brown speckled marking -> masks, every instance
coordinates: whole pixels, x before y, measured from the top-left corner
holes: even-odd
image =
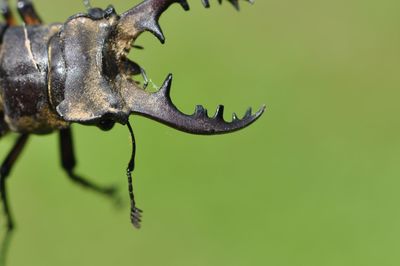
[[[12,131],[23,133],[29,133],[34,132],[37,134],[47,134],[52,132],[56,129],[61,129],[66,128],[71,124],[61,119],[52,109],[51,111],[48,107],[41,109],[39,113],[35,116],[23,116],[19,118],[11,120],[9,116],[5,116],[5,120],[9,126]],[[42,126],[46,124],[46,127]]]

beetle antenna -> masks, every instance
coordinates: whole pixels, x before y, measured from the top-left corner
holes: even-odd
[[[131,207],[131,212],[130,214],[131,222],[135,228],[140,228],[140,224],[142,215],[142,210],[136,207],[134,196],[132,178],[132,172],[134,171],[135,165],[136,144],[135,139],[134,132],[128,120],[127,124],[127,128],[128,127],[131,139],[132,147],[132,151],[131,158],[128,165],[127,170],[128,184],[129,188],[129,192]]]

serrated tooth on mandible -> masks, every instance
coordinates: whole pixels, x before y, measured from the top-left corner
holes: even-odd
[[[157,93],[162,95],[164,97],[168,99],[169,102],[170,100],[170,93],[172,85],[173,76],[170,72],[167,77],[163,83],[163,84],[160,89],[159,89]]]
[[[205,8],[209,8],[210,7],[209,0],[202,0],[202,3]]]
[[[165,42],[165,37],[161,28],[159,24],[155,19],[152,19],[147,22],[142,24],[142,30],[151,32],[163,45]]]
[[[187,1],[185,0],[179,0],[179,3],[185,11],[187,11],[191,8],[190,7]]]
[[[198,118],[203,117],[208,117],[208,112],[206,108],[205,109],[202,105],[198,105],[195,107],[195,111],[193,115],[193,116]]]
[[[236,113],[233,113],[232,116],[232,122],[238,121],[239,119]]]
[[[224,121],[223,114],[224,116],[224,107],[223,105],[219,105],[216,110],[216,112],[213,118],[215,119]]]
[[[243,120],[250,118],[252,115],[252,109],[253,108],[249,107],[244,115]]]
[[[239,1],[237,0],[229,0],[230,3],[238,10],[239,10]]]

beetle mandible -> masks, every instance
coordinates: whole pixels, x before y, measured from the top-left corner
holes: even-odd
[[[170,94],[172,75],[168,76],[159,90],[153,93],[146,91],[147,79],[144,69],[128,58],[128,54],[138,36],[145,31],[151,32],[164,44],[165,38],[158,22],[161,15],[171,4],[178,3],[187,11],[189,6],[186,0],[146,0],[127,11],[119,15],[111,5],[106,10],[90,7],[89,1],[84,1],[88,12],[71,16],[65,23],[43,25],[30,0],[17,0],[17,8],[25,25],[18,26],[6,0],[3,0],[2,13],[6,23],[0,25],[1,46],[0,51],[0,135],[2,136],[11,131],[19,134],[18,139],[2,164],[0,170],[0,194],[9,229],[13,229],[13,221],[7,198],[6,179],[31,134],[48,134],[54,132],[59,132],[62,165],[71,180],[85,187],[108,196],[115,196],[115,191],[110,188],[105,188],[88,181],[75,173],[74,168],[76,164],[70,125],[74,123],[96,126],[103,130],[109,130],[117,123],[128,126],[133,146],[132,154],[127,170],[131,208],[130,212],[132,224],[139,229],[141,220],[141,211],[136,205],[133,190],[131,173],[134,169],[135,149],[135,141],[133,131],[128,119],[131,114],[142,115],[184,132],[203,135],[223,134],[239,130],[253,123],[264,113],[265,105],[254,115],[250,108],[241,120],[234,114],[231,122],[226,122],[223,117],[224,106],[219,106],[214,116],[209,118],[205,107],[197,106],[193,115],[187,115],[179,111],[171,101]],[[142,75],[144,82],[142,86],[131,78],[135,75]],[[227,0],[238,9],[238,0]],[[204,6],[209,8],[209,0],[201,0]],[[245,0],[251,4],[254,0]]]

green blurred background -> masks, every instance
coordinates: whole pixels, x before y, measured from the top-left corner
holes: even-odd
[[[211,10],[204,9],[199,0],[191,0],[191,12],[186,13],[176,4],[160,20],[168,41],[163,47],[149,34],[143,35],[136,43],[145,46],[145,51],[132,51],[131,57],[145,68],[154,83],[160,85],[169,71],[175,74],[172,96],[180,110],[190,113],[196,104],[201,103],[213,110],[219,103],[225,103],[228,112],[243,112],[249,105],[257,107],[267,103],[268,111],[256,124],[236,134],[213,137],[193,136],[178,132],[141,117],[131,117],[138,144],[135,188],[139,206],[145,210],[143,229],[135,231],[130,224],[125,168],[130,154],[128,130],[120,125],[107,134],[95,128],[74,125],[79,172],[102,184],[116,184],[126,205],[117,210],[112,203],[69,182],[60,167],[56,135],[33,137],[12,175],[9,184],[11,201],[18,227],[11,242],[7,266],[65,265],[218,266],[331,266],[400,265],[400,107],[398,103],[400,94],[400,2],[396,0],[342,0],[332,1],[310,0],[260,0],[253,6],[243,2],[240,14],[227,3],[220,6],[213,0]],[[37,6],[46,22],[63,21],[70,15],[85,10],[81,0],[59,1],[35,0]],[[112,1],[92,0],[92,6],[105,7],[112,3],[120,13],[140,2],[126,0]],[[0,143],[1,156],[9,149],[15,137],[9,136]]]

